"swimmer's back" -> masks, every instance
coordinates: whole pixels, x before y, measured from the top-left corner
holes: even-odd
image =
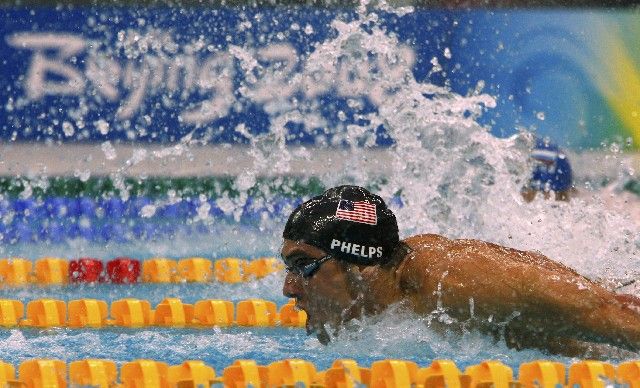
[[[560,337],[568,336],[589,341],[616,343],[628,348],[638,349],[640,345],[640,315],[633,309],[634,301],[622,301],[616,294],[591,281],[565,265],[555,262],[538,253],[523,251],[477,240],[451,240],[438,235],[428,234],[415,236],[404,240],[411,251],[399,265],[397,275],[404,286],[405,298],[409,300],[416,312],[429,313],[440,307],[446,309],[447,313],[461,321],[474,317],[495,322],[510,322],[509,327],[516,337],[525,338],[537,330],[544,331],[545,335]],[[572,333],[567,332],[566,327],[575,327]]]
[[[537,252],[525,251],[506,247],[484,241],[469,239],[459,239],[453,240],[437,234],[420,234],[403,240],[411,249],[414,255],[421,265],[440,265],[444,262],[448,265],[465,264],[482,267],[486,265],[511,266],[516,265],[520,267],[534,267],[572,276],[580,276],[576,271]],[[478,277],[483,274],[477,273]]]
[[[403,240],[411,250],[399,268],[402,283],[407,285],[407,293],[415,309],[426,313],[433,310],[439,305],[448,309],[456,318],[464,320],[470,318],[470,302],[476,306],[476,312],[486,316],[493,315],[502,316],[511,312],[524,298],[524,289],[522,279],[522,267],[528,265],[529,261],[522,258],[514,258],[514,254],[497,245],[475,240],[452,240],[442,236],[431,234],[423,234]],[[495,304],[496,297],[504,302],[500,305]]]
[[[403,282],[409,286],[408,293],[414,291],[419,295],[439,295],[444,305],[458,310],[464,319],[469,313],[469,300],[473,299],[480,312],[483,305],[494,307],[487,309],[486,314],[510,314],[514,309],[524,305],[533,308],[531,300],[537,300],[548,306],[540,297],[540,290],[552,299],[545,302],[557,303],[555,295],[562,295],[570,285],[572,290],[577,280],[586,288],[600,287],[566,266],[553,261],[541,254],[509,248],[478,240],[466,239],[453,240],[436,234],[424,234],[411,237],[403,241],[412,249],[398,269]],[[432,300],[423,298],[415,302],[428,311],[436,306],[435,296]],[[496,297],[503,301],[498,310],[495,306]],[[535,294],[536,298],[530,298]]]

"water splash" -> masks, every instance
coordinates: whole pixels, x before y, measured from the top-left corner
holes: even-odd
[[[332,26],[337,32],[336,36],[317,45],[305,62],[306,66],[293,82],[306,83],[323,73],[324,79],[349,80],[346,84],[336,83],[335,87],[356,97],[365,87],[378,110],[361,115],[361,124],[329,129],[351,152],[347,165],[358,166],[366,157],[371,146],[370,135],[380,124],[386,128],[395,142],[389,151],[393,163],[378,190],[387,200],[400,193],[404,206],[395,210],[404,236],[416,233],[433,232],[456,238],[478,238],[517,248],[539,251],[592,277],[622,277],[639,268],[640,229],[637,224],[623,214],[612,213],[599,198],[583,189],[583,195],[568,203],[537,200],[527,205],[518,194],[530,171],[528,156],[533,137],[527,131],[507,139],[497,139],[475,121],[482,112],[495,106],[495,101],[491,96],[474,92],[466,96],[457,95],[446,88],[415,80],[412,71],[412,59],[398,39],[378,22],[378,9],[371,9],[365,1],[359,9],[359,17],[352,21],[333,20]],[[315,119],[305,122],[305,112],[295,107],[288,111],[274,115],[270,134],[253,140],[257,173],[268,166],[285,166],[298,157],[285,146],[286,130],[283,123],[302,119],[307,127],[314,127]],[[347,172],[326,174],[320,178],[328,186],[350,182],[369,186],[380,177],[354,167]]]

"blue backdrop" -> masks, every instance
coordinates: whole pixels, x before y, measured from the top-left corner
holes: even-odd
[[[175,142],[188,134],[211,143],[247,143],[239,124],[252,134],[267,132],[272,113],[290,104],[310,99],[310,92],[290,87],[289,81],[303,68],[307,56],[317,45],[338,33],[330,26],[333,19],[349,21],[357,17],[353,10],[302,8],[247,9],[95,8],[67,9],[63,8],[1,9],[0,41],[2,114],[0,118],[0,138],[6,141],[80,141]],[[608,29],[639,25],[640,17],[628,11],[447,11],[419,10],[402,16],[380,13],[380,24],[410,50],[414,59],[413,72],[417,80],[447,87],[463,95],[483,84],[483,91],[496,97],[498,105],[478,119],[500,137],[512,134],[521,126],[551,137],[565,147],[598,147],[602,141],[632,138],[639,129],[623,118],[629,116],[628,96],[606,89],[618,71],[607,66],[603,58],[620,59],[606,52],[612,46],[599,35],[598,22]],[[356,113],[374,112],[381,101],[361,90],[364,103],[356,109],[348,105],[349,93],[340,90],[340,78],[330,87],[315,87],[311,96],[327,127],[359,122]],[[319,128],[305,128],[293,121],[287,124],[289,143],[311,144],[332,135]],[[377,147],[393,144],[381,126],[373,133]],[[248,71],[238,58],[247,54],[263,67]],[[628,47],[631,63],[640,63],[638,48]],[[623,44],[632,37],[622,34],[612,39]],[[275,74],[275,82],[264,82],[264,72]],[[433,71],[433,58],[437,59],[441,71]]]

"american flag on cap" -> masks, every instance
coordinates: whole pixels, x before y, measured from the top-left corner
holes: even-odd
[[[336,217],[342,219],[370,225],[377,225],[377,220],[376,205],[365,201],[353,201],[341,199],[336,212]]]

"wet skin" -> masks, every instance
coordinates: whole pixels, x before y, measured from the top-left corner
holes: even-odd
[[[476,240],[451,240],[438,235],[427,234],[406,238],[407,252],[388,266],[359,266],[332,259],[322,264],[314,275],[306,279],[291,271],[286,275],[283,292],[286,296],[296,298],[298,307],[306,311],[309,317],[307,325],[308,332],[316,332],[323,343],[329,340],[323,325],[337,328],[352,318],[379,313],[392,304],[400,304],[419,314],[430,314],[440,305],[451,316],[468,327],[495,334],[496,326],[504,327],[502,335],[510,346],[518,348],[534,347],[572,356],[580,356],[587,349],[579,344],[583,341],[608,344],[634,351],[640,349],[640,298],[627,295],[619,295],[580,275],[575,271],[540,254],[518,250]],[[322,249],[303,243],[285,240],[281,252],[283,259],[288,267],[311,262],[327,255]]]

